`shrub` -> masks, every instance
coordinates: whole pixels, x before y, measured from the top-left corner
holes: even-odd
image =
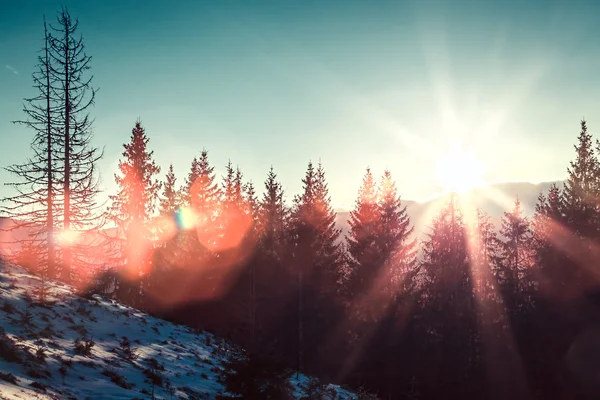
[[[34,381],[29,385],[43,392],[46,392],[48,385],[45,384],[40,382]]]
[[[112,382],[121,387],[125,389],[131,389],[135,386],[131,383],[127,382],[125,378],[120,375],[115,371],[107,369],[105,369],[102,373],[102,375],[109,377]]]
[[[45,362],[47,356],[46,351],[47,353],[47,347],[42,343],[40,344],[38,344],[35,350],[35,356],[38,361],[42,363]]]
[[[5,300],[2,305],[1,310],[8,314],[13,314],[16,310],[14,305],[10,302]]]
[[[18,363],[22,363],[22,355],[23,351],[8,337],[3,334],[0,337],[0,357],[8,362]]]
[[[164,366],[159,363],[155,358],[150,358],[145,361],[147,368],[142,371],[146,377],[145,383],[146,382],[151,384],[151,395],[154,399],[154,394],[155,386],[163,387],[163,377],[161,372],[165,370]]]
[[[4,373],[0,372],[0,379],[2,380],[16,385],[17,383],[17,378],[11,373]]]
[[[135,351],[131,347],[131,343],[127,337],[123,336],[117,349],[117,351],[121,354],[122,358],[128,361],[132,361],[136,359],[137,359],[138,356]]]
[[[30,309],[30,305],[27,305],[24,311],[21,315],[21,318],[19,322],[21,326],[26,327],[31,327],[32,325],[32,321],[34,316]]]
[[[87,329],[84,325],[80,325],[74,324],[68,327],[68,329],[70,329],[76,332],[80,335],[83,336],[87,335]]]
[[[91,355],[91,351],[95,343],[92,338],[86,339],[88,338],[77,338],[74,343],[74,349],[76,354],[88,357]]]

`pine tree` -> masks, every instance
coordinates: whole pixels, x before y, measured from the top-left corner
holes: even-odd
[[[272,166],[265,182],[265,191],[257,210],[257,215],[258,230],[260,235],[263,248],[274,256],[281,258],[281,252],[284,241],[285,233],[288,223],[289,211],[285,204],[283,188],[277,180],[277,177]]]
[[[532,251],[531,232],[528,219],[524,216],[520,201],[516,198],[512,212],[505,212],[501,224],[498,241],[498,279],[504,293],[505,302],[511,314],[517,315],[525,305],[523,296],[530,291],[531,279]]]
[[[224,249],[230,249],[237,248],[242,242],[251,227],[252,216],[247,211],[247,206],[244,191],[243,176],[240,169],[235,170],[230,160],[226,168],[226,175],[223,179],[219,215],[221,235],[219,248]]]
[[[578,284],[575,279],[579,269],[569,258],[570,251],[578,248],[577,243],[573,243],[573,238],[567,226],[563,193],[559,187],[554,184],[550,188],[546,197],[542,192],[539,196],[532,222],[532,251],[536,267],[540,274],[538,280],[544,293],[559,294],[563,295],[578,289]]]
[[[303,193],[295,198],[291,222],[292,226],[294,266],[297,278],[298,308],[297,312],[298,320],[298,370],[302,371],[304,367],[305,336],[306,320],[307,315],[311,315],[311,324],[307,329],[315,336],[320,336],[317,329],[326,329],[326,315],[328,311],[327,304],[332,304],[336,297],[341,279],[343,256],[338,238],[341,231],[335,227],[335,213],[331,207],[324,170],[320,162],[316,171],[310,162],[303,180]],[[310,337],[307,342],[314,342],[316,338]]]
[[[118,194],[110,197],[113,202],[110,215],[112,220],[117,226],[119,230],[119,236],[124,238],[122,259],[123,269],[123,274],[117,294],[120,299],[137,305],[141,296],[140,278],[150,272],[151,264],[151,247],[152,233],[149,226],[149,221],[155,210],[156,202],[161,183],[154,177],[161,171],[153,159],[153,151],[149,151],[148,146],[149,139],[139,120],[133,129],[130,142],[124,145],[123,159],[119,164],[120,174],[115,174],[115,180],[119,188]]]
[[[371,288],[374,279],[378,272],[376,269],[381,256],[377,244],[378,235],[381,231],[381,222],[377,189],[372,173],[367,168],[354,208],[350,213],[348,222],[350,230],[346,238],[348,252],[350,256],[349,264],[350,268],[345,297],[354,298]]]
[[[259,204],[255,188],[253,183],[254,182],[250,181],[243,185],[243,193],[245,206],[245,214],[248,216],[252,223],[251,230],[251,234],[255,237],[257,236],[258,232]]]
[[[598,213],[596,209],[596,194],[600,175],[598,161],[593,146],[592,137],[587,130],[586,120],[581,120],[581,131],[578,137],[578,143],[575,147],[576,153],[576,160],[570,163],[570,168],[568,168],[568,177],[563,193],[564,197],[566,224],[575,234],[581,238],[596,238],[598,231],[596,224],[598,217]]]
[[[179,194],[176,188],[176,177],[173,168],[173,164],[170,164],[163,186],[163,190],[162,195],[160,201],[160,206],[159,211],[161,215],[172,215],[176,211],[180,204]]]
[[[335,224],[336,214],[331,205],[331,199],[329,194],[324,171],[322,164],[319,162],[316,172],[316,178],[314,187],[313,210],[313,214],[311,221],[316,229],[316,242],[313,244],[318,247],[313,247],[316,251],[316,256],[312,279],[316,279],[316,287],[320,288],[321,293],[325,298],[332,299],[337,296],[342,277],[342,269],[344,260],[343,251],[339,238],[341,231]]]
[[[200,262],[207,250],[212,251],[215,247],[217,240],[217,233],[216,222],[218,214],[219,199],[220,195],[219,189],[215,181],[214,167],[210,166],[208,158],[208,151],[203,150],[199,159],[194,157],[188,177],[182,190],[182,197],[186,205],[190,206],[195,215],[196,221],[195,232],[189,235],[186,246],[192,258],[191,262]]]
[[[431,232],[424,244],[422,266],[424,274],[421,305],[423,309],[419,326],[421,351],[421,357],[428,360],[428,368],[436,374],[427,378],[436,383],[436,389],[450,397],[461,399],[468,388],[465,384],[478,370],[476,360],[477,349],[472,342],[477,330],[477,325],[474,294],[470,268],[470,258],[468,249],[466,229],[461,212],[456,207],[454,194],[449,203],[434,220]]]
[[[278,321],[270,326],[270,335],[266,334],[265,340],[269,340],[274,348],[269,349],[282,356],[284,352],[287,337],[286,333],[287,327],[285,317],[288,313],[284,305],[287,301],[287,295],[292,292],[293,287],[288,267],[289,258],[288,249],[288,233],[290,218],[290,211],[285,203],[283,186],[277,181],[277,176],[271,167],[264,184],[265,190],[257,210],[257,232],[259,240],[257,244],[257,272],[258,278],[257,285],[264,300],[264,306],[259,301],[257,306],[264,320]]]
[[[71,231],[88,231],[97,230],[102,222],[101,206],[97,202],[97,195],[100,191],[96,164],[102,158],[102,152],[91,144],[93,120],[89,117],[89,109],[94,105],[96,90],[92,85],[93,76],[87,76],[92,58],[86,54],[82,38],[76,36],[79,25],[78,20],[72,18],[67,9],[63,8],[57,18],[57,27],[51,26],[53,31],[49,53],[51,61],[51,74],[54,82],[53,91],[57,97],[56,107],[62,140],[61,144],[63,152],[57,159],[62,165],[61,176],[54,178],[63,183],[62,194],[63,229],[69,236]],[[72,271],[74,266],[79,266],[78,270],[84,270],[95,262],[90,259],[90,245],[80,246],[68,243],[62,247],[62,280],[69,281],[73,280]]]
[[[497,237],[496,236],[495,228],[488,214],[480,209],[476,209],[476,219],[475,224],[472,230],[473,237],[471,239],[471,265],[473,272],[474,287],[480,300],[487,301],[493,296],[493,288],[494,284],[493,273],[494,264],[498,257]]]
[[[379,199],[378,206],[380,213],[380,237],[378,241],[379,252],[382,257],[386,276],[389,276],[389,285],[385,290],[392,296],[404,295],[412,287],[412,279],[416,270],[416,241],[410,238],[413,231],[405,206],[403,207],[394,182],[389,171],[385,171],[379,190]]]
[[[45,277],[56,278],[57,267],[55,232],[61,207],[55,200],[59,190],[57,176],[60,170],[60,165],[57,160],[56,154],[60,149],[62,139],[57,131],[58,117],[54,89],[55,79],[51,72],[50,55],[51,39],[44,19],[44,45],[38,59],[37,69],[32,76],[37,95],[24,100],[23,110],[27,118],[16,122],[34,131],[31,145],[34,155],[25,162],[7,167],[6,171],[14,175],[17,180],[9,184],[17,193],[2,200],[7,203],[0,210],[13,220],[9,230],[17,236],[14,240],[21,250],[18,254],[26,252],[31,259],[33,271],[41,275],[44,283]]]

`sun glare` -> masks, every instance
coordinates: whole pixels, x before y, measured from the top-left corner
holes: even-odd
[[[450,152],[438,159],[437,172],[437,177],[442,183],[445,190],[461,193],[476,187],[484,185],[483,174],[484,170],[483,166],[477,159],[472,151],[456,146]]]
[[[57,237],[58,243],[62,245],[66,246],[74,244],[77,239],[79,235],[79,232],[72,230],[62,230],[58,232]]]

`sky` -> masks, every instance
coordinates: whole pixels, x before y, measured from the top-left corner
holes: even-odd
[[[334,208],[351,208],[367,166],[379,177],[386,168],[391,171],[403,199],[423,200],[442,191],[439,160],[458,146],[471,152],[483,167],[485,181],[544,181],[564,179],[583,116],[592,134],[600,129],[600,24],[600,3],[584,0],[554,1],[239,1],[107,1],[66,2],[72,15],[78,18],[99,94],[91,114],[94,118],[94,144],[105,149],[100,169],[106,194],[115,193],[114,173],[135,121],[140,118],[146,130],[163,178],[170,162],[182,184],[194,157],[206,148],[220,178],[229,159],[261,190],[269,168],[273,166],[287,192],[288,200],[300,192],[308,160],[324,163]],[[22,99],[35,94],[31,79],[43,36],[43,15],[52,22],[62,3],[42,0],[4,3],[0,15],[0,163],[2,167],[28,158],[31,132],[10,122],[22,118]],[[0,186],[12,179],[6,171],[0,171]],[[8,188],[0,187],[1,198]]]

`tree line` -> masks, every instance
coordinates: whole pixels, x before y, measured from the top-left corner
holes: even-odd
[[[583,120],[566,182],[540,194],[533,217],[525,216],[518,198],[497,229],[483,211],[460,207],[454,196],[432,221],[427,237],[419,243],[390,171],[378,178],[367,168],[349,220],[350,230],[344,238],[336,224],[323,164],[308,162],[301,192],[289,201],[272,167],[260,193],[230,161],[222,178],[217,176],[205,150],[194,158],[181,185],[171,164],[162,180],[142,121],[136,121],[123,152],[115,178],[118,189],[105,205],[98,205],[97,162],[103,153],[91,144],[92,119],[87,114],[96,96],[83,43],[76,35],[78,24],[63,8],[54,27],[45,27],[44,43],[33,78],[37,95],[24,101],[25,125],[33,130],[32,155],[23,163],[9,167],[17,194],[4,200],[3,212],[17,221],[13,228],[27,228],[28,237],[18,239],[23,249],[16,257],[45,279],[61,279],[161,316],[225,336],[247,348],[249,352],[306,373],[396,399],[479,398],[585,398],[598,390],[579,366],[583,357],[574,350],[599,316],[598,245],[600,238],[600,143],[592,139]]]

